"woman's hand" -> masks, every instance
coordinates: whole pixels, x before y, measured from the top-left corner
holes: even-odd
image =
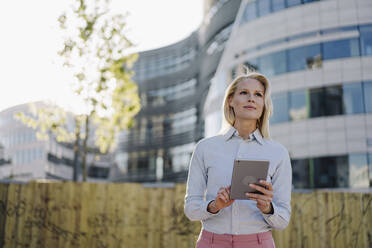
[[[251,200],[256,201],[257,205],[257,209],[258,207],[262,213],[267,214],[273,213],[273,209],[271,203],[274,195],[273,192],[272,184],[266,181],[262,180],[261,179],[260,184],[267,186],[265,187],[264,187],[252,184],[248,185],[252,188],[263,193],[263,195],[259,194],[252,193],[248,193],[246,194],[249,198]]]
[[[230,198],[230,190],[231,186],[227,187],[221,187],[218,192],[215,200],[211,202],[208,206],[208,211],[212,213],[216,213],[220,210],[229,206],[235,201],[231,199]]]

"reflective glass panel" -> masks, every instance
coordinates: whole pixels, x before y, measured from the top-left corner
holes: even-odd
[[[365,108],[366,112],[368,113],[372,113],[372,81],[367,82],[363,83],[364,98]]]
[[[323,88],[313,88],[315,89],[310,89],[310,115],[311,117],[315,117],[324,116],[325,115],[324,92]]]
[[[270,122],[274,124],[277,123],[285,122],[289,121],[288,110],[288,93],[286,92],[284,93],[280,93],[273,95],[272,99],[273,103],[273,114],[270,120]]]
[[[266,15],[270,13],[271,11],[271,1],[269,0],[260,0],[257,2],[258,6],[257,4],[258,10],[258,16],[260,16],[261,17]]]
[[[348,57],[359,56],[359,43],[358,39],[354,38],[353,39],[349,39],[333,41],[323,43],[323,56],[324,60],[342,58]]]
[[[285,8],[285,0],[272,0],[272,6],[273,12],[275,12],[281,10]]]
[[[286,55],[285,51],[279,51],[281,52],[277,52],[266,55],[259,58],[259,67],[264,75],[268,76],[268,77],[287,72]]]
[[[315,188],[325,188],[344,187],[348,187],[349,177],[348,160],[347,156],[334,156],[332,157],[325,157],[317,158],[313,159],[314,163],[314,182]]]
[[[250,59],[243,64],[250,70],[253,71],[259,71],[260,68],[258,64],[258,59],[254,58],[255,59]]]
[[[287,6],[290,7],[294,6],[299,5],[301,4],[301,0],[287,0]]]
[[[367,56],[368,56],[372,55],[372,25],[365,25],[360,27],[360,33],[361,51],[362,55]]]
[[[339,86],[326,87],[325,90],[325,110],[326,108],[325,115],[328,116],[339,115],[343,114],[343,107],[342,86],[341,85]]]
[[[294,71],[303,70],[307,68],[312,68],[316,63],[314,62],[318,61],[321,53],[319,44],[316,44],[312,45],[301,47],[290,49],[288,51],[288,71],[290,72]]]
[[[241,20],[240,24],[244,24],[244,23],[248,22],[257,18],[257,12],[256,1],[255,1],[248,3],[245,7],[244,12],[242,16],[242,20]]]
[[[292,169],[292,173],[293,177],[292,182],[294,187],[298,189],[301,189],[310,188],[310,182],[309,163],[309,159],[297,159],[291,161]]]
[[[360,83],[352,83],[354,84],[349,84],[343,85],[343,102],[344,112],[345,114],[349,114],[364,113],[363,96],[362,84]]]
[[[308,118],[309,114],[308,107],[308,91],[306,90],[298,90],[289,93],[289,115],[291,120],[300,120]]]
[[[369,186],[368,169],[367,159],[367,155],[365,154],[350,154],[349,157],[349,186],[353,188],[364,188]]]
[[[369,172],[369,185],[371,188],[372,184],[372,154],[368,154],[368,166],[369,170],[368,168]]]

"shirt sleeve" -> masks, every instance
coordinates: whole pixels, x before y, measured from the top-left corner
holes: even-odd
[[[284,157],[279,164],[273,176],[272,182],[274,193],[272,204],[274,212],[273,214],[262,214],[265,220],[272,228],[277,229],[284,229],[288,224],[290,219],[291,209],[290,201],[291,201],[292,175],[292,170],[289,155],[287,150]]]
[[[197,146],[196,146],[190,161],[186,190],[184,209],[185,214],[189,219],[193,221],[200,220],[204,220],[209,218],[212,216],[218,215],[221,211],[215,214],[211,213],[207,211],[207,207],[210,202],[205,200],[204,197],[207,185],[207,170],[204,164],[200,144],[199,142]]]

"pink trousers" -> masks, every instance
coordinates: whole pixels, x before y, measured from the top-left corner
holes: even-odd
[[[218,234],[202,230],[197,241],[196,248],[275,248],[275,244],[272,236],[271,231],[266,232],[262,233],[242,235]]]

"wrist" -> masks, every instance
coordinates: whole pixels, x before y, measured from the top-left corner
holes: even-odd
[[[274,214],[274,209],[272,204],[271,202],[267,210],[263,211],[264,214]]]
[[[218,210],[220,209],[217,209],[215,200],[214,200],[210,202],[207,207],[207,211],[211,213],[215,214],[220,211]]]

